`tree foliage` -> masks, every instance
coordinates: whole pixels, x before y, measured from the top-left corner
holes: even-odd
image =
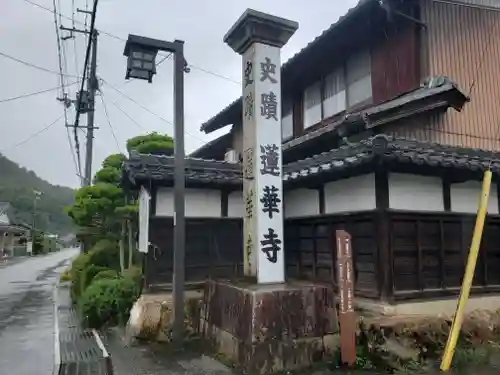
[[[74,228],[70,219],[65,212],[64,208],[74,203],[75,195],[75,191],[69,188],[50,184],[50,183],[38,177],[35,173],[24,168],[0,154],[0,202],[6,202],[10,203],[13,209],[12,213],[16,221],[23,222],[31,225],[33,220],[33,214],[35,210],[34,189],[42,193],[39,200],[36,203],[36,228],[42,231],[64,235],[73,232]]]
[[[102,165],[103,169],[108,168],[121,169],[121,168],[123,164],[127,159],[127,157],[123,154],[112,154],[107,157],[106,157],[102,163]]]
[[[151,133],[146,135],[137,136],[128,140],[127,143],[127,148],[128,152],[135,151],[139,153],[148,154],[155,153],[167,155],[172,155],[174,148],[174,142],[173,138],[167,135],[160,134],[156,132]]]
[[[68,214],[73,220],[75,224],[81,227],[92,228],[98,229],[98,233],[104,234],[109,232],[114,233],[117,229],[118,219],[116,211],[117,207],[121,207],[125,205],[125,197],[122,189],[118,186],[108,183],[98,183],[95,185],[80,188],[76,195],[75,204],[68,208]]]

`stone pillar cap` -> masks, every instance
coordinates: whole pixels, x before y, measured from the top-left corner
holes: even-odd
[[[280,48],[287,43],[290,38],[298,28],[299,24],[296,22],[251,9],[247,9],[240,17],[226,34],[223,40],[237,53],[242,54],[255,42],[266,44]]]

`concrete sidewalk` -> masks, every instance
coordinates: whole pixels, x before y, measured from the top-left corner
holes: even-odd
[[[103,340],[107,349],[111,356],[114,368],[114,375],[230,375],[237,374],[224,365],[208,356],[191,352],[186,352],[173,354],[160,344],[138,344],[128,345],[123,329],[111,329],[102,334]]]

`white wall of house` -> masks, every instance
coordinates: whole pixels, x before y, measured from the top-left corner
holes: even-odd
[[[185,207],[186,217],[209,218],[216,218],[222,216],[222,210],[221,191],[212,189],[188,189],[186,191]],[[163,217],[173,217],[174,213],[174,201],[173,188],[158,188],[157,192],[156,207],[156,216]],[[243,217],[244,208],[242,195],[242,191],[234,191],[229,194],[228,199],[228,209],[227,216],[232,218]]]
[[[467,182],[451,184],[450,192],[451,200],[451,210],[455,212],[466,213],[476,213],[478,208],[479,200],[482,188],[482,182],[478,181],[465,181]],[[498,214],[498,201],[497,188],[496,184],[492,184],[488,204],[488,214]]]
[[[207,189],[186,189],[185,200],[185,213],[186,217],[221,217],[221,193],[219,190]],[[165,217],[173,217],[174,213],[174,205],[173,188],[159,188],[157,191],[156,216]]]
[[[297,189],[284,192],[284,212],[285,218],[302,217],[318,215],[320,214],[319,205],[319,191],[316,189]]]
[[[400,173],[389,173],[389,207],[393,209],[415,211],[423,211],[444,212],[444,203],[442,181],[440,177],[434,177]],[[327,183],[324,186],[325,214],[371,210],[376,209],[375,192],[375,177],[372,173]],[[222,217],[222,210],[221,191],[212,189],[186,189],[186,217]],[[285,218],[292,218],[314,216],[320,215],[319,193],[317,189],[301,188],[284,192],[284,212]],[[481,181],[466,181],[468,182],[451,184],[450,192],[451,200],[451,211],[461,213],[476,213],[481,187]],[[158,188],[157,193],[157,200],[156,215],[163,217],[173,217],[174,211],[173,188]],[[240,218],[244,216],[244,204],[241,190],[229,193],[227,205],[227,217]],[[497,189],[496,184],[492,184],[488,207],[488,214],[499,214]]]
[[[0,212],[0,223],[5,224],[9,224],[9,219],[6,213]]]
[[[353,177],[328,183],[324,185],[325,203],[325,214],[333,213],[348,212],[376,209],[375,192],[375,175],[372,173],[369,174]]]
[[[395,173],[389,173],[389,207],[393,209],[420,211],[444,211],[444,206],[442,180],[440,177],[434,177]]]
[[[244,213],[243,196],[242,191],[234,191],[229,194],[228,199],[228,211],[227,216],[233,218],[242,218]]]

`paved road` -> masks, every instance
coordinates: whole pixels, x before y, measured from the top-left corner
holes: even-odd
[[[54,342],[53,331],[54,325],[53,288],[58,276],[77,253],[77,249],[69,249],[54,254],[26,259],[5,264],[0,266],[0,375],[14,374],[19,375],[48,375],[52,374],[54,358]]]

